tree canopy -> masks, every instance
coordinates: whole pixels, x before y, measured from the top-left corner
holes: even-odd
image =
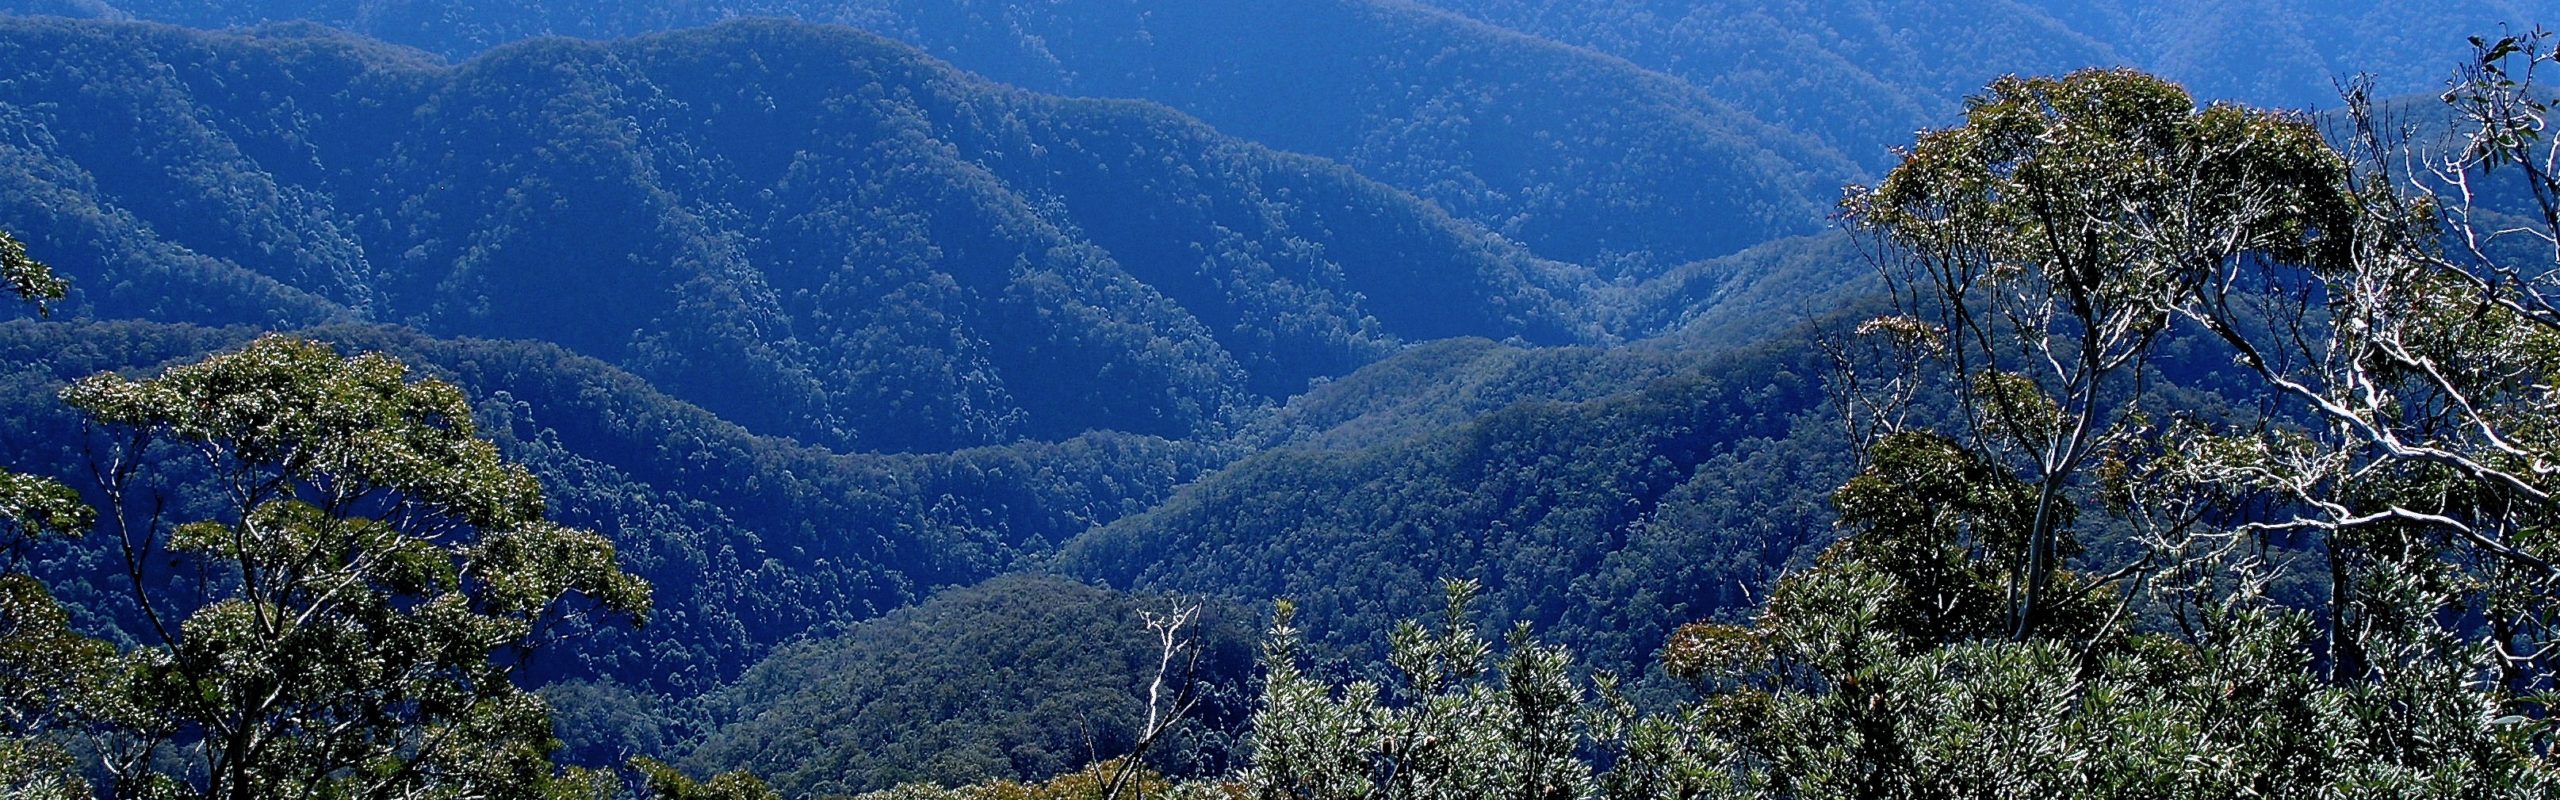
[[[571,601],[634,616],[648,609],[648,585],[620,570],[612,544],[597,534],[549,523],[536,479],[478,436],[460,391],[438,380],[410,380],[402,363],[376,353],[342,358],[323,343],[269,335],[240,348],[146,378],[99,374],[62,391],[109,439],[97,469],[108,531],[118,539],[128,580],[148,627],[144,643],[112,649],[67,634],[27,578],[11,575],[10,633],[41,632],[60,641],[37,644],[91,657],[57,663],[84,671],[15,691],[33,713],[51,716],[54,732],[92,731],[108,790],[125,797],[541,797],[555,781],[550,727],[543,703],[511,682],[520,649],[540,645],[539,627]],[[193,461],[217,477],[211,519],[168,520],[167,487],[150,477],[162,460]],[[47,780],[75,784],[86,780],[59,770]]]

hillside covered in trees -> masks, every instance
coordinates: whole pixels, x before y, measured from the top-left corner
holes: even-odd
[[[1854,176],[1848,161],[1683,83],[1619,61],[1404,3],[1363,0],[1209,3],[797,2],[646,4],[571,0],[529,3],[361,3],[344,6],[234,2],[133,3],[66,8],[51,2],[0,4],[0,9],[152,19],[209,27],[311,18],[461,60],[506,43],[544,35],[613,38],[758,14],[858,26],[907,42],[925,53],[1005,83],[1068,95],[1148,99],[1179,109],[1227,132],[1281,149],[1330,158],[1413,193],[1550,258],[1600,265],[1620,260],[1659,265],[1729,253],[1774,235],[1815,231],[1839,182]]]
[[[679,396],[762,432],[850,450],[926,450],[1066,436],[1097,427],[1180,437],[1217,430],[1243,409],[1356,367],[1403,340],[1468,334],[1562,343],[1584,334],[1568,301],[1585,288],[1571,267],[1538,260],[1339,166],[1269,152],[1145,105],[1041,99],[965,77],[886,41],[844,29],[753,22],[614,45],[530,43],[451,69],[318,29],[215,36],[162,28],[23,21],[0,32],[13,62],[38,68],[9,88],[15,136],[9,224],[41,251],[95,273],[65,305],[75,313],[206,323],[390,322],[432,333],[546,340],[626,367]],[[588,265],[608,260],[628,266],[598,283]]]
[[[581,0],[307,3],[260,0],[6,0],[0,10],[216,27],[313,20],[460,60],[510,42],[551,35],[605,40],[759,15],[852,25],[909,43],[935,58],[1012,85],[1065,95],[1152,99],[1259,143],[1339,161],[1552,258],[1608,269],[1659,269],[1818,229],[1841,182],[1880,174],[1913,131],[1943,124],[1987,78],[2000,72],[2053,73],[2086,66],[2137,65],[2188,84],[2201,96],[2292,108],[2335,105],[2336,79],[2361,72],[2383,76],[2391,93],[2432,91],[2461,37],[2535,19],[2528,5],[2489,0],[2414,5],[2389,1],[2104,3],[1989,0],[1922,4],[1489,0],[1275,2],[767,0],[733,3],[622,3]]]
[[[0,0],[0,271],[13,295],[0,345],[0,793],[41,797],[1204,797],[2547,796],[2553,782],[2552,352],[2551,38],[2508,4],[1560,3],[1477,0],[603,3]]]
[[[2382,79],[2388,95],[2439,89],[2448,60],[2445,44],[2537,18],[2530,3],[2466,0],[2413,4],[2384,0],[2216,2],[1993,0],[1921,4],[1865,1],[1648,3],[1629,0],[1429,0],[1426,4],[1489,23],[1600,51],[1687,81],[1776,125],[1823,141],[1869,171],[1889,168],[1913,131],[1941,126],[1992,73],[2053,74],[2088,66],[2132,65],[2179,82],[2199,97],[2287,108],[2335,108],[2340,78],[2366,72]]]

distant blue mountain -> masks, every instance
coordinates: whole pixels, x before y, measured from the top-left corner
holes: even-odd
[[[0,57],[24,72],[0,87],[0,220],[74,280],[71,313],[158,321],[285,326],[344,321],[405,324],[436,334],[546,340],[635,371],[662,388],[761,432],[839,448],[904,452],[1069,437],[1095,428],[1182,437],[1224,429],[1240,413],[1371,361],[1407,341],[1468,334],[1556,343],[1589,339],[1580,297],[1592,282],[1338,165],[1240,142],[1153,104],[1046,98],[967,77],[900,44],[849,29],[763,20],[607,44],[555,40],[507,46],[456,67],[317,27],[211,34],[155,25],[0,18]]]
[[[1939,0],[1920,2],[1874,0],[1422,0],[1427,4],[1506,28],[1602,51],[1681,78],[1738,107],[1827,143],[1870,170],[1891,166],[1890,147],[1908,142],[1914,129],[1950,124],[1963,99],[1997,75],[2055,73],[2083,67],[2132,66],[2184,83],[2197,98],[2292,108],[2335,107],[2341,79],[2370,73],[2384,95],[2433,91],[2468,52],[2466,38],[2560,20],[2560,6],[2516,0]]]
[[[547,35],[605,38],[711,23],[733,15],[770,15],[864,27],[999,81],[1050,93],[1151,99],[1268,146],[1338,160],[1553,258],[1630,273],[1733,252],[1769,239],[1819,230],[1841,185],[1862,172],[1817,139],[1776,127],[1697,87],[1615,57],[1497,28],[1422,6],[1361,0],[1243,0],[1235,2],[1075,0],[1047,3],[761,0],[727,3],[626,3],[619,0],[252,2],[248,0],[121,0],[111,3],[0,0],[0,11],[149,19],[202,27],[313,20],[459,60],[501,43]]]
[[[2375,74],[2386,93],[2430,90],[2465,52],[2463,38],[2554,14],[2519,0],[2382,0],[1954,0],[1920,3],[1873,0],[1048,0],[740,0],[736,2],[564,0],[0,0],[0,12],[147,19],[208,28],[293,20],[318,21],[458,59],[509,41],[548,35],[609,38],[760,14],[859,26],[909,43],[965,69],[1044,92],[1158,100],[1246,139],[1341,161],[1554,258],[1639,275],[1819,228],[1840,183],[1879,173],[1914,130],[1951,123],[1964,97],[1998,75],[2129,64],[2186,82],[2199,97],[2301,108],[2331,103],[2336,81],[2361,71]]]

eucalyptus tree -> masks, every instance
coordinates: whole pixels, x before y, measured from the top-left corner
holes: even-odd
[[[585,782],[555,777],[548,717],[541,700],[511,682],[515,649],[536,645],[538,627],[576,596],[608,612],[639,614],[648,606],[648,586],[617,568],[613,546],[600,535],[547,522],[538,483],[478,435],[462,391],[438,380],[411,380],[404,365],[384,355],[339,356],[324,344],[272,334],[233,351],[140,379],[102,373],[62,391],[104,438],[97,468],[104,530],[115,536],[144,643],[97,659],[83,690],[36,697],[57,706],[56,733],[90,737],[115,796],[230,798],[537,797],[582,790]],[[152,472],[180,471],[181,462],[217,511],[204,520],[171,520]],[[99,645],[56,642],[54,652],[93,652]]]
[[[0,284],[5,284],[9,292],[23,300],[35,304],[40,313],[44,311],[44,302],[63,299],[67,296],[68,282],[53,274],[48,265],[30,256],[21,242],[6,231],[0,231]]]
[[[2538,797],[2548,792],[2548,710],[2560,544],[2549,535],[2560,478],[2560,317],[2546,301],[2560,272],[2560,192],[2532,70],[2553,61],[2545,36],[2490,41],[2448,97],[2463,123],[2449,150],[2391,134],[2358,96],[2344,153],[2308,117],[2195,102],[2173,85],[2131,72],[2087,71],[2056,79],[2003,79],[1970,105],[1964,126],[1925,134],[1878,188],[1853,191],[1846,211],[1879,242],[1902,312],[1865,328],[1942,363],[1962,412],[1953,436],[1879,425],[1863,473],[1835,495],[1848,535],[1817,567],[1781,582],[1755,625],[1688,627],[1665,656],[1755,710],[1731,727],[1766,766],[1746,768],[1789,794],[2059,793],[2095,796],[2211,796],[2267,790]],[[2089,580],[2067,568],[2074,514],[2090,509],[2130,519],[2174,517],[2194,538],[2226,543],[2197,557],[2179,541],[2152,539],[2139,560]],[[2084,604],[2109,577],[2210,576],[2152,593],[2196,613],[2147,631]],[[2143,395],[2165,368],[2187,378],[2215,374],[2261,393],[2253,413],[2211,415]],[[2273,544],[2326,561],[2308,577],[2328,595],[2291,608],[2262,594],[2286,567],[2257,559]],[[1980,633],[1981,561],[2003,564],[2011,644]],[[2153,745],[2183,736],[2185,783],[2127,780],[2172,766]],[[2015,741],[1984,751],[1950,730],[1998,731]],[[2169,336],[2183,353],[2236,365],[2161,362]],[[1903,420],[1890,399],[1867,407],[1878,419]],[[1914,701],[1950,693],[1975,699],[1951,705]]]
[[[2560,658],[2560,543],[2550,534],[2560,517],[2560,289],[2560,143],[2548,137],[2548,91],[2534,79],[2557,59],[2549,35],[2537,32],[2476,42],[2478,51],[2444,96],[2454,126],[2448,132],[2391,120],[2362,92],[2351,93],[2345,140],[2353,146],[2352,217],[2334,227],[2338,256],[2303,265],[2237,260],[2204,265],[2185,312],[2231,348],[2240,363],[2295,412],[2290,426],[2198,436],[2181,471],[2188,480],[2263,493],[2282,502],[2279,512],[2245,526],[2255,533],[2318,536],[2332,559],[2328,665],[2336,680],[2362,680],[2400,670],[2410,659],[2463,657],[2413,640],[2405,631],[2436,628],[2438,618],[2471,620],[2456,646],[2496,676],[2501,703],[2547,707],[2531,695],[2551,690]]]
[[[1961,401],[1964,444],[2014,469],[2035,493],[2009,571],[2010,635],[2024,639],[2040,624],[2054,577],[2075,546],[2069,529],[2078,482],[2105,452],[2141,432],[2143,417],[2134,411],[2152,349],[2189,297],[2197,272],[2249,254],[2294,263],[2331,256],[2324,235],[2346,217],[2343,197],[2345,166],[2306,119],[2220,104],[2202,110],[2175,84],[2131,70],[2086,70],[2058,78],[2002,78],[1968,103],[1964,125],[1924,133],[1877,187],[1852,187],[1843,208],[1851,222],[1875,237],[1901,316],[1876,326],[1902,333],[1949,366]]]
[[[1847,376],[1864,397],[1836,397],[1866,440],[1858,474],[1832,495],[1844,535],[1811,565],[1779,579],[1752,620],[1684,625],[1662,650],[1664,671],[1697,687],[1701,699],[1670,714],[1632,712],[1614,695],[1538,679],[1550,661],[1525,661],[1516,705],[1492,702],[1473,672],[1493,651],[1467,631],[1461,602],[1437,633],[1408,626],[1393,661],[1410,681],[1400,705],[1378,684],[1323,685],[1298,669],[1285,610],[1274,643],[1248,790],[1257,797],[1395,797],[1517,789],[1500,770],[1533,760],[1505,730],[1580,705],[1575,753],[1611,750],[1599,763],[1556,770],[1581,797],[2549,797],[2560,792],[2550,708],[2560,536],[2560,143],[2547,138],[2548,96],[2532,79],[2560,59],[2540,32],[2487,42],[2447,97],[2461,126],[2445,149],[2390,134],[2359,96],[2343,152],[2306,116],[2195,102],[2171,83],[2123,70],[1999,81],[1969,105],[1964,125],[1925,134],[1877,188],[1852,190],[1846,211],[1878,243],[1900,310],[1860,329],[1904,361]],[[2102,513],[2147,534],[2139,555],[2102,573],[2075,570],[2073,526]],[[2166,374],[2260,394],[2237,409],[2151,389]],[[1911,413],[1934,374],[1957,413]],[[2137,592],[2175,612],[2134,621]],[[2276,598],[2278,579],[2329,589]]]
[[[94,522],[94,511],[69,487],[54,479],[0,470],[0,792],[32,800],[79,797],[84,794],[67,750],[44,735],[64,719],[66,706],[81,705],[95,692],[111,651],[100,642],[73,631],[67,614],[44,584],[21,570],[26,549],[40,538],[78,536]],[[69,284],[27,253],[21,241],[0,230],[0,280],[12,294],[46,313],[45,302],[64,298]]]
[[[41,536],[78,534],[94,522],[94,511],[80,501],[77,492],[55,480],[0,470],[0,575],[16,575],[25,546]],[[69,284],[52,273],[50,266],[30,256],[21,242],[5,231],[0,231],[0,283],[5,283],[9,293],[33,305],[39,314],[47,313],[46,302],[65,298]]]

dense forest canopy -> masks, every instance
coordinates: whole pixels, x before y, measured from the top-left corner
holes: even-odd
[[[725,4],[639,4],[575,0],[537,3],[405,2],[324,6],[251,2],[138,4],[67,9],[49,4],[19,10],[162,20],[206,27],[313,18],[460,60],[509,42],[546,35],[611,38],[757,15],[853,25],[897,38],[960,67],[1026,88],[1074,95],[1149,99],[1177,108],[1234,135],[1348,164],[1553,258],[1581,262],[1668,263],[1725,254],[1776,235],[1815,231],[1837,184],[1854,174],[1846,160],[1674,79],[1620,61],[1404,3],[1362,0],[1191,2],[764,2]]]
[[[2508,3],[1669,3],[1466,0],[605,3],[0,0],[0,276],[16,300],[0,333],[0,793],[29,796],[1132,797],[2546,796],[2552,789],[2551,353],[2555,146],[2544,132],[2554,43]]]
[[[919,2],[911,0],[757,0],[743,3],[491,2],[200,0],[7,0],[0,10],[216,27],[299,20],[318,21],[459,60],[507,43],[548,35],[606,39],[717,22],[739,16],[772,16],[863,27],[1002,82],[1067,95],[1152,99],[1276,148],[1333,158],[1554,258],[1609,269],[1657,269],[1820,228],[1840,182],[1881,173],[1913,130],[1944,124],[1990,75],[2129,64],[2158,71],[2211,97],[2286,107],[2333,107],[2338,76],[2375,72],[2391,92],[2432,91],[2462,37],[2535,18],[2525,5],[2489,0],[2448,3],[2159,2],[1703,3],[1342,0]]]
[[[1607,53],[1682,79],[1786,129],[1824,141],[1861,166],[1881,173],[1914,131],[1940,126],[1995,73],[2056,74],[2080,67],[2131,65],[2181,83],[2198,97],[2283,108],[2336,108],[2339,78],[2362,73],[2375,75],[2387,95],[2440,90],[2452,43],[2539,18],[2532,3],[2491,0],[2446,0],[2421,4],[2375,0],[2136,0],[1967,0],[1963,2],[1902,3],[1867,0],[1663,3],[1609,0],[1426,0],[1429,5],[1490,23]]]
[[[532,42],[450,69],[316,28],[243,35],[27,20],[0,33],[12,63],[41,67],[8,90],[15,137],[9,225],[74,269],[79,313],[207,323],[308,324],[345,320],[402,324],[432,333],[547,340],[615,363],[751,429],[847,450],[939,450],[1109,429],[1179,437],[1216,431],[1248,407],[1356,367],[1406,339],[1468,334],[1560,343],[1585,334],[1568,302],[1586,289],[1571,267],[1545,262],[1337,166],[1266,151],[1145,105],[1042,98],[993,86],[856,31],[764,22],[602,45]],[[591,280],[598,263],[617,264],[612,281]],[[591,302],[554,302],[574,290]]]

